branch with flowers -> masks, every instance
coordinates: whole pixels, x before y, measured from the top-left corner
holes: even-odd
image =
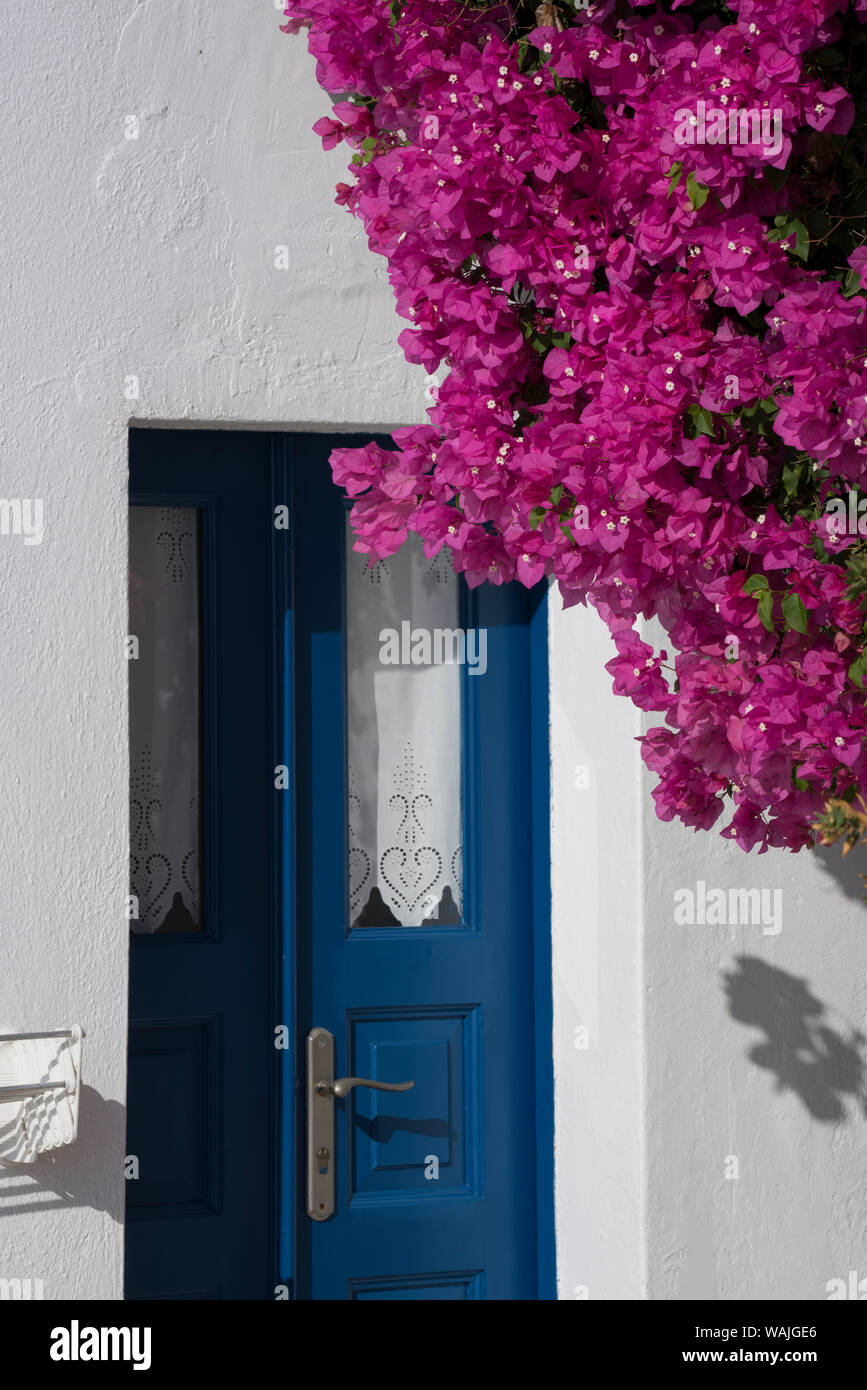
[[[351,498],[357,550],[384,559],[414,530],[431,556],[444,547],[470,585],[554,578],[567,604],[590,603],[610,629],[618,655],[607,665],[617,691],[662,719],[641,740],[659,817],[732,837],[743,849],[810,846],[827,802],[851,806],[867,778],[867,388],[865,303],[867,183],[867,0],[702,0],[494,3],[483,0],[288,0],[286,33],[307,29],[320,84],[338,99],[316,128],[326,147],[349,145],[353,182],[338,185],[337,201],[364,222],[371,250],[385,257],[399,313],[410,323],[398,339],[409,361],[443,374],[427,424],[395,431],[393,452],[375,445],[332,452],[333,478]],[[641,623],[659,620],[674,656],[646,642]]]

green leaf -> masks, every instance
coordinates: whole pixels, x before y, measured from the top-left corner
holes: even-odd
[[[774,632],[773,613],[773,594],[768,590],[762,590],[759,595],[758,604],[758,614],[762,623],[769,632]]]
[[[808,615],[800,596],[793,592],[789,592],[782,600],[782,610],[785,621],[789,628],[803,634],[808,632]]]
[[[753,574],[745,583],[742,588],[742,592],[746,594],[752,594],[769,588],[769,582],[766,574]]]
[[[707,200],[709,193],[709,188],[696,180],[695,174],[691,172],[687,177],[686,186],[686,191],[693,209],[696,210],[702,207]]]
[[[554,506],[558,506],[563,496],[564,489],[563,484],[557,484],[552,490],[550,500]]]
[[[809,237],[807,229],[800,220],[796,220],[790,224],[791,229],[795,234],[795,245],[789,248],[792,254],[806,262],[809,254]]]
[[[849,269],[842,282],[842,290],[844,298],[849,299],[859,292],[861,288],[861,280],[859,275],[855,270]]]
[[[690,416],[694,423],[697,431],[712,438],[715,437],[715,430],[713,416],[708,410],[696,404],[688,407],[686,414]]]
[[[859,656],[850,666],[848,670],[849,677],[858,688],[864,690],[864,677],[867,672],[867,652],[862,652]]]
[[[531,509],[529,516],[529,524],[531,529],[537,529],[546,515],[546,508],[543,506],[538,506]]]
[[[797,219],[782,217],[775,217],[776,230],[769,232],[766,238],[767,242],[795,242],[785,247],[793,255],[805,261],[809,258],[809,233],[804,223]]]
[[[682,161],[675,161],[669,171],[669,185],[667,195],[669,198],[678,186],[682,176]]]

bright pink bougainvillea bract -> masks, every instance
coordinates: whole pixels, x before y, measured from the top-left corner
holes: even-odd
[[[398,339],[409,361],[446,372],[425,425],[395,431],[396,449],[338,449],[331,455],[335,481],[351,496],[358,549],[380,559],[393,554],[412,529],[432,556],[443,546],[471,585],[554,576],[567,603],[590,601],[611,629],[618,655],[608,664],[617,691],[665,720],[641,741],[660,817],[707,830],[719,821],[741,847],[805,846],[824,798],[867,783],[865,695],[851,669],[864,645],[862,606],[851,593],[846,554],[860,539],[829,525],[826,501],[863,483],[867,456],[867,324],[858,274],[867,266],[867,249],[850,250],[838,273],[812,269],[793,210],[803,202],[802,171],[853,126],[852,96],[810,58],[867,18],[866,0],[739,0],[693,13],[688,0],[662,8],[604,0],[590,7],[469,4],[457,0],[289,0],[286,32],[307,26],[319,82],[335,99],[333,114],[315,125],[327,149],[343,140],[355,150],[352,185],[339,184],[337,199],[363,221],[372,250],[385,257],[399,312],[410,323]],[[775,116],[778,138],[692,142],[677,128],[700,103],[727,114],[747,109]],[[637,632],[648,616],[660,619],[675,654],[654,650]]]

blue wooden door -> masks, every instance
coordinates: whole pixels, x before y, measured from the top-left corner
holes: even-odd
[[[453,613],[435,594],[448,572],[447,560],[418,558],[414,573],[389,561],[367,576],[346,549],[346,511],[323,466],[327,448],[310,438],[293,448],[295,645],[296,872],[300,1033],[323,1027],[335,1038],[335,1074],[414,1084],[411,1091],[388,1093],[357,1087],[335,1105],[335,1213],[327,1222],[299,1218],[298,1296],[315,1299],[392,1300],[533,1299],[550,1296],[548,1243],[551,1133],[537,1106],[550,1068],[550,1022],[545,1034],[545,961],[534,957],[534,916],[544,898],[545,743],[534,746],[534,717],[544,678],[538,595],[516,586],[459,588]],[[435,672],[436,634],[428,630],[438,611],[476,637],[452,665]],[[456,809],[437,816],[437,796],[457,799],[458,855],[452,854]],[[376,854],[352,822],[377,819]],[[379,787],[364,786],[354,761],[378,772]],[[391,702],[383,686],[401,675]],[[366,722],[355,705],[369,705]]]
[[[207,431],[137,430],[130,435],[130,614],[136,648],[130,661],[131,853],[137,916],[130,921],[130,1018],[127,1144],[126,1298],[192,1299],[273,1298],[274,1229],[273,1216],[273,849],[274,813],[272,716],[275,684],[271,639],[272,445],[268,435]]]
[[[143,632],[130,679],[141,687],[131,706],[133,880],[139,915],[132,923],[128,1116],[127,1297],[352,1300],[536,1299],[553,1296],[550,962],[547,940],[547,696],[543,603],[517,585],[468,591],[441,558],[408,554],[367,571],[347,541],[347,511],[327,468],[330,448],[362,439],[207,431],[134,431],[131,440],[131,611]],[[334,1214],[318,1222],[307,1215],[305,1037],[315,1027],[334,1035],[336,1074],[414,1085],[394,1095],[359,1087],[334,1105]]]

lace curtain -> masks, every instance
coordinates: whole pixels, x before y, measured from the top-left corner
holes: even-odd
[[[405,926],[461,921],[461,666],[384,664],[381,652],[389,630],[399,636],[407,620],[413,630],[455,630],[459,624],[458,580],[444,555],[428,561],[419,538],[412,534],[397,555],[368,568],[368,558],[352,550],[353,536],[347,524],[348,827],[350,920],[354,926]]]
[[[137,641],[138,655],[129,660],[130,731],[130,891],[138,900],[138,918],[129,924],[137,932],[180,932],[201,930],[199,876],[200,837],[199,806],[200,747],[198,517],[194,508],[131,506],[129,532],[129,633]]]

